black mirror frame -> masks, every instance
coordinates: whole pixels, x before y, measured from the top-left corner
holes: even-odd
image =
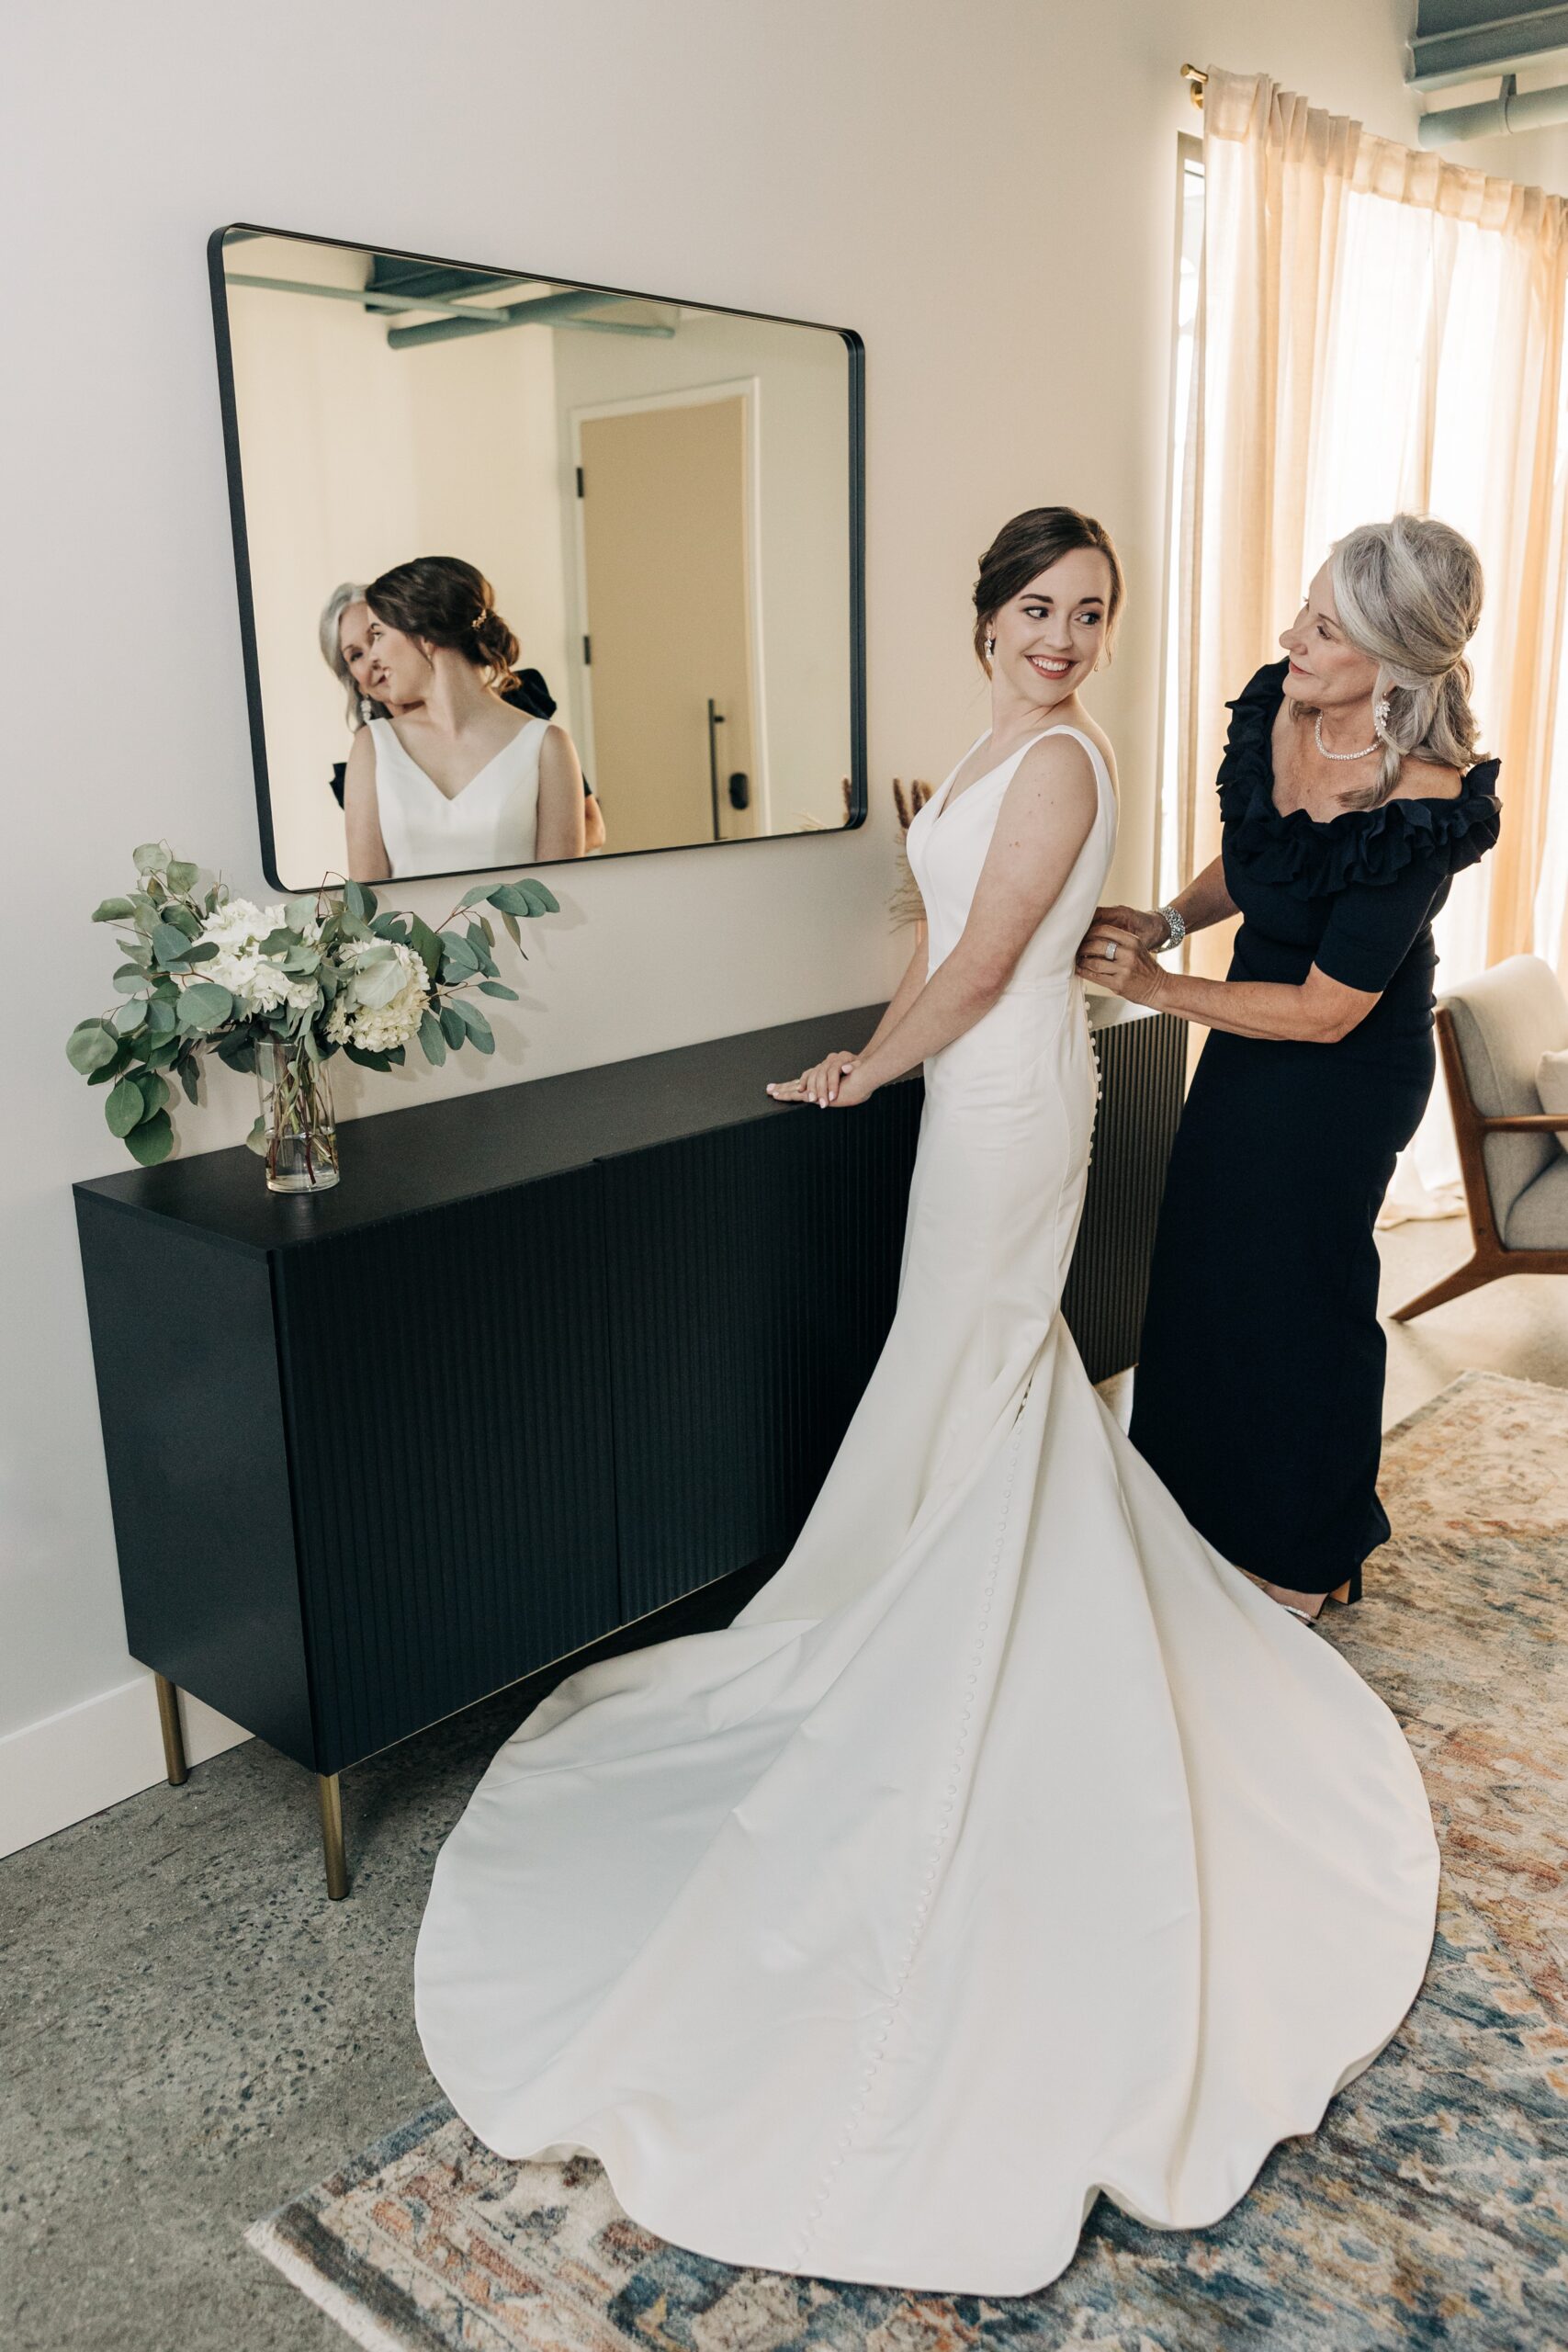
[[[224,265],[225,240],[236,231],[356,252],[372,252],[444,268],[500,270],[497,265],[465,263],[349,240],[235,220],[211,232],[207,249],[251,743],[264,873],[273,888],[288,891],[277,872],[267,764]],[[546,860],[543,867],[601,862],[606,857],[638,857],[720,849],[737,850],[817,837],[832,840],[864,824],[867,813],[864,583],[864,344],[854,330],[694,300],[689,305],[724,315],[799,326],[839,335],[848,358],[850,611],[851,654],[850,808],[845,825],[707,842],[672,843],[655,849],[600,852],[593,860]],[[687,302],[687,297],[639,294],[630,288],[592,286],[569,277],[551,281],[625,299]],[[406,877],[411,882],[453,877],[423,875]]]

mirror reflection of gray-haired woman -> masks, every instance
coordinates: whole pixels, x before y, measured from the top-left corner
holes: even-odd
[[[1327,1597],[1359,1599],[1362,1562],[1390,1533],[1377,1491],[1384,1365],[1374,1223],[1395,1163],[1425,1112],[1434,1076],[1432,922],[1455,875],[1493,847],[1499,831],[1495,760],[1472,763],[1477,732],[1465,652],[1482,612],[1482,567],[1470,543],[1438,520],[1403,514],[1339,539],[1280,640],[1289,659],[1261,668],[1236,698],[1219,780],[1223,853],[1163,910],[1101,908],[1078,956],[1080,976],[1211,1029],[1183,1114],[1161,1212],[1134,1403],[1132,1440],[1207,1539],[1299,1615],[1314,1618]],[[1218,981],[1160,969],[1155,953],[1239,910],[1243,918],[1227,978]]]
[[[420,735],[434,663],[423,663],[412,701],[400,701],[388,683],[388,665],[375,654],[383,628],[371,612],[365,582],[346,581],[333,591],[320,615],[320,650],[348,700],[348,727],[355,739],[381,723],[396,739],[383,747],[383,760],[395,763],[404,793],[414,795],[412,829],[392,813],[396,857],[381,831],[381,797],[376,786],[376,762],[361,745],[351,808],[344,767],[333,768],[333,789],[351,824],[347,872],[365,882],[378,882],[392,873],[448,873],[500,864],[530,864],[604,848],[604,815],[579,768],[584,833],[581,849],[561,846],[574,836],[571,816],[550,815],[550,794],[564,797],[564,769],[577,761],[563,729],[542,729],[556,707],[539,671],[513,672],[517,645],[489,605],[489,584],[474,568],[453,558],[431,558],[382,576],[391,583],[419,573],[413,587],[414,617],[441,631],[455,604],[467,607],[457,618],[479,625],[497,639],[480,662],[471,658],[479,650],[458,637],[468,669],[492,668],[483,685],[488,703],[503,703],[525,720],[512,736],[534,736],[539,743],[522,743],[522,753],[536,750],[546,797],[546,826],[533,831],[488,808],[476,826],[455,826],[442,817],[426,791],[447,789],[403,737]],[[439,765],[450,729],[436,718],[424,729]],[[487,776],[487,799],[505,808],[505,775]],[[471,734],[494,731],[491,712],[478,707],[479,728],[472,727],[476,710],[468,710]],[[458,701],[473,703],[458,670]],[[453,798],[468,786],[460,780]],[[513,817],[521,797],[513,795]]]
[[[318,641],[322,659],[344,690],[350,733],[355,733],[373,718],[389,716],[386,706],[376,701],[368,692],[368,646],[367,634],[369,616],[365,582],[344,582],[334,589],[321,611],[318,626]]]

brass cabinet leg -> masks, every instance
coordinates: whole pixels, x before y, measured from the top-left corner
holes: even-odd
[[[316,1777],[321,1816],[328,1895],[333,1901],[346,1897],[348,1890],[339,1777],[334,1775]]]
[[[162,1674],[155,1673],[154,1678],[167,1776],[170,1786],[179,1786],[187,1780],[188,1769],[185,1752],[176,1687]]]

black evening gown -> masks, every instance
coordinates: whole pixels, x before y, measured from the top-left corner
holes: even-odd
[[[1473,766],[1455,800],[1407,799],[1317,822],[1302,809],[1281,816],[1274,806],[1271,737],[1288,664],[1262,668],[1235,702],[1219,779],[1225,886],[1242,915],[1229,979],[1300,984],[1312,967],[1380,1001],[1338,1044],[1261,1041],[1211,1032],[1184,1108],[1160,1216],[1134,1396],[1131,1438],[1200,1532],[1230,1561],[1303,1593],[1360,1587],[1360,1565],[1390,1532],[1377,1492],[1385,1347],[1377,1315],[1379,1264],[1373,1228],[1395,1161],[1424,1114],[1434,1076],[1432,918],[1446,899],[1453,873],[1477,861],[1497,840],[1496,761]]]

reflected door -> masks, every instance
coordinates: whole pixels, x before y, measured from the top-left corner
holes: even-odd
[[[750,396],[745,391],[579,417],[591,773],[616,852],[752,834],[759,829],[761,781],[756,772],[755,594],[752,578]]]

